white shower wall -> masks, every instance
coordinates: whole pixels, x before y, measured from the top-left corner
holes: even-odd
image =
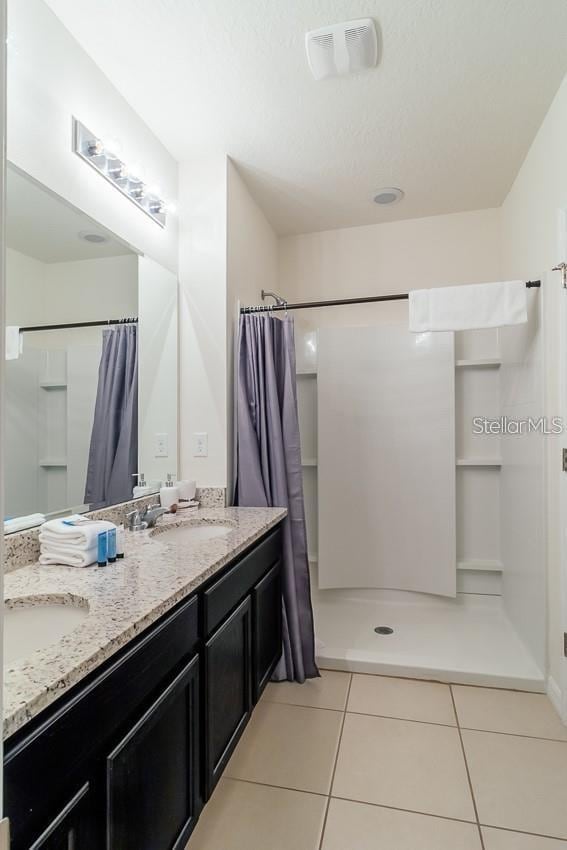
[[[309,410],[317,391],[314,331],[317,327],[396,324],[407,327],[407,303],[393,303],[295,312],[299,370],[308,373],[299,378],[299,403],[302,422],[305,495],[316,621],[322,665],[377,670],[542,690],[545,670],[545,556],[541,531],[543,460],[535,439],[528,447],[521,438],[474,439],[471,417],[478,414],[492,418],[519,410],[529,388],[541,387],[540,330],[532,310],[528,334],[534,345],[517,342],[525,332],[473,332],[456,336],[456,356],[457,532],[456,567],[459,593],[455,602],[426,595],[374,590],[318,590],[317,449]],[[484,211],[285,238],[280,241],[278,290],[289,300],[313,300],[407,291],[413,288],[501,280],[499,210]],[[394,637],[378,639],[372,626],[387,624],[391,619],[397,627]],[[538,409],[538,393],[529,394],[529,409]],[[530,302],[537,302],[542,293],[531,292]]]
[[[318,496],[319,552],[318,582],[320,588],[394,588],[453,596],[456,592],[454,334],[410,334],[406,327],[322,328],[318,334]]]

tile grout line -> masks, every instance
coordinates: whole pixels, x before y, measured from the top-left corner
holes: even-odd
[[[485,828],[504,832],[508,832],[514,835],[522,835],[541,838],[553,841],[557,841],[567,845],[567,841],[564,837],[532,832],[527,832],[524,830],[516,829],[509,827],[505,827],[488,824],[481,824]]]
[[[358,805],[417,815],[429,818],[474,826],[478,826],[475,820],[468,820],[415,809],[410,809],[398,806],[394,806],[383,803],[377,803],[366,800],[360,800],[340,795],[333,796],[320,792],[246,779],[222,775],[225,781],[236,782],[279,790],[288,791],[293,793],[319,797],[353,803]],[[509,833],[542,838],[566,843],[566,839],[561,836],[528,831],[512,827],[505,827],[487,823],[480,823],[481,827]]]
[[[342,719],[337,745],[336,751],[327,798],[327,804],[326,804],[318,850],[322,850],[331,798],[340,749],[347,712],[348,705],[353,678],[353,674],[351,672],[346,695]]]
[[[477,805],[472,782],[465,749],[455,700],[452,687],[450,684],[449,688],[455,716],[460,743],[464,761],[467,778],[472,799],[481,848],[481,850],[485,850],[484,838],[481,827]]]
[[[253,780],[229,776],[224,776],[224,773],[222,778],[232,782],[238,782],[261,787],[267,787],[276,790],[280,790],[287,791],[299,794],[306,794],[309,796],[321,797],[327,799],[329,795],[325,793],[316,791],[297,788],[290,786],[282,785],[266,782],[260,782],[257,780]]]
[[[404,681],[422,682],[432,684],[488,690],[507,691],[513,693],[529,694],[539,696],[546,696],[546,690],[534,690],[527,687],[513,687],[500,684],[481,684],[462,681],[448,680],[428,677],[408,676],[398,673],[392,673],[388,672],[380,673],[347,670],[331,667],[320,667],[319,669],[325,672],[334,672],[378,678],[398,679]]]
[[[546,741],[561,744],[567,744],[567,740],[558,738],[554,738],[537,735],[531,735],[514,732],[459,725],[463,731],[469,731],[520,738],[531,740]],[[347,714],[353,714],[358,716],[373,717],[390,720],[396,720],[413,723],[438,726],[446,728],[457,728],[457,723],[444,723],[439,721],[427,720],[422,720],[395,715],[389,715],[359,711],[347,710]],[[265,699],[264,702],[269,704],[312,709],[320,711],[333,711],[337,713],[344,713],[343,709],[330,708],[325,706],[313,706],[302,703],[294,703],[275,700]],[[452,686],[447,685],[448,689]]]

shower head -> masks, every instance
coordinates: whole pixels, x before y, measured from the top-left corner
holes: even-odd
[[[277,306],[283,306],[287,304],[286,299],[271,291],[267,291],[262,288],[261,293],[262,300],[266,300],[266,297],[271,297],[274,299]]]

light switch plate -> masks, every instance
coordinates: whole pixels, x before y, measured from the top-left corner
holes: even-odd
[[[9,836],[9,818],[5,818],[0,821],[0,850],[9,850],[10,841]]]
[[[208,457],[208,434],[205,432],[198,432],[193,434],[193,457]]]
[[[154,455],[156,458],[161,457],[168,457],[168,433],[155,433]]]

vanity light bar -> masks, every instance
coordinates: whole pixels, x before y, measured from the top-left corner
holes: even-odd
[[[73,151],[120,191],[124,195],[130,199],[134,204],[162,227],[166,225],[167,206],[165,201],[147,187],[141,178],[122,161],[116,153],[77,119],[73,116]]]

